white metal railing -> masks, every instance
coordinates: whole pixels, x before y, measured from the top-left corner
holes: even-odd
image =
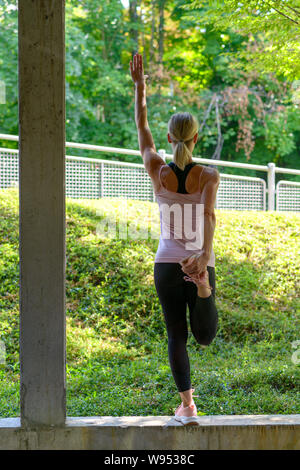
[[[276,211],[289,211],[300,212],[300,182],[294,182],[282,180],[277,183],[276,190]]]
[[[87,158],[72,156],[66,156],[66,197],[76,198],[121,197],[154,201],[155,197],[151,180],[142,164],[92,158]],[[220,174],[221,179],[216,202],[216,208],[223,209],[250,210],[266,210],[266,199],[268,194],[268,210],[275,210],[275,195],[279,188],[279,198],[283,192],[280,185],[275,188],[275,173],[286,173],[300,175],[300,170],[281,168],[276,167],[273,162],[265,166],[193,157],[193,160],[202,164],[208,164],[216,166],[223,166],[263,171],[267,173],[268,187],[264,179],[237,175]],[[18,185],[18,150],[0,148],[0,188]],[[140,151],[87,144],[66,142],[66,147],[78,148],[109,153],[141,156]],[[286,196],[286,205],[290,203],[289,209],[285,206],[285,210],[299,211],[298,205],[292,203],[292,198]],[[164,160],[172,159],[173,155],[166,153],[164,148],[157,151]],[[18,141],[18,137],[0,133],[0,140],[9,140]],[[299,183],[289,185],[293,188],[293,197],[298,197]],[[276,210],[280,206],[281,202],[276,203]]]
[[[155,197],[151,180],[143,165],[134,163],[77,157],[73,156],[66,156],[66,198],[81,198],[96,199],[102,197],[120,197],[134,199],[154,201]],[[231,175],[221,174],[221,179],[216,202],[216,208],[225,209],[248,210],[265,210],[266,204],[266,185],[264,179]],[[18,150],[11,152],[7,149],[0,149],[0,188],[18,186],[19,169],[18,156]]]
[[[13,187],[18,185],[19,175],[19,161],[18,150],[2,148],[0,150],[0,189],[4,189],[9,187]]]
[[[92,159],[70,156],[66,156],[66,197],[75,198],[85,198],[96,199],[102,197],[121,197],[131,199],[147,200],[154,201],[154,196],[152,182],[145,169],[143,164],[137,164],[126,162]]]
[[[266,210],[266,184],[264,180],[260,178],[250,177],[245,177],[238,175],[228,175],[220,173],[220,184],[218,189],[216,203],[215,207],[218,209],[239,210]]]

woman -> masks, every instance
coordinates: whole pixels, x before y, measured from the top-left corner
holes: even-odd
[[[191,385],[189,360],[186,347],[188,332],[186,316],[186,308],[188,304],[191,330],[198,343],[202,345],[209,345],[217,333],[218,314],[215,304],[215,257],[212,245],[216,220],[214,208],[220,178],[217,170],[197,164],[192,161],[192,153],[198,137],[198,123],[190,113],[178,113],[172,116],[168,124],[168,141],[173,146],[173,161],[166,165],[163,159],[157,154],[147,119],[146,98],[146,87],[141,54],[135,54],[130,64],[131,75],[135,85],[135,119],[138,131],[139,144],[145,167],[152,181],[156,198],[160,208],[161,232],[165,229],[169,230],[168,237],[161,234],[154,264],[154,280],[157,293],[162,307],[168,335],[168,351],[171,370],[182,402],[175,412],[175,419],[185,424],[197,424],[197,410],[192,395],[194,391]],[[185,233],[201,220],[204,238],[195,244]],[[196,215],[192,210],[200,208],[204,210]],[[181,230],[181,239],[177,235],[178,226]],[[171,214],[172,210],[174,214],[173,223]],[[187,206],[193,207],[186,211]],[[193,233],[198,233],[196,229]]]

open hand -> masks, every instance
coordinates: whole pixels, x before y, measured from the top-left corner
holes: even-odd
[[[143,59],[141,55],[141,54],[136,53],[133,58],[133,63],[131,60],[130,63],[130,69],[132,80],[136,83],[145,83],[145,80],[149,77],[148,75],[144,75],[143,63]]]

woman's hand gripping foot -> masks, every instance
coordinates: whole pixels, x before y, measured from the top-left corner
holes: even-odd
[[[197,292],[199,297],[205,298],[210,296],[212,288],[209,282],[209,274],[206,265],[205,269],[200,272],[196,270],[199,258],[195,258],[195,255],[191,255],[191,256],[185,259],[180,262],[183,272],[189,273],[189,276],[184,276],[184,280],[192,282],[197,286]],[[197,263],[195,267],[195,262]]]

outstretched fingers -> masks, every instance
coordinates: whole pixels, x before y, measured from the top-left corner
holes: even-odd
[[[133,60],[130,60],[130,69],[132,78],[134,82],[140,82],[144,81],[149,78],[149,75],[144,75],[143,63],[143,59],[141,54],[137,53],[133,56]]]

